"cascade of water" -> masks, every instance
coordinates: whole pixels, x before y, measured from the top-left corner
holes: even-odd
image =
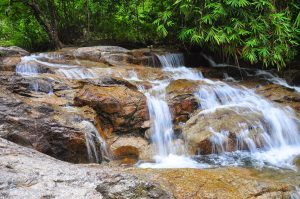
[[[257,95],[253,90],[242,87],[236,87],[230,86],[224,82],[207,80],[205,79],[208,85],[203,85],[195,95],[198,97],[203,114],[213,112],[219,109],[227,108],[228,109],[235,110],[237,114],[242,114],[243,110],[247,110],[251,114],[255,113],[263,117],[251,125],[255,129],[260,129],[262,132],[260,136],[256,137],[252,137],[246,124],[236,124],[240,126],[241,130],[237,135],[237,149],[244,149],[246,146],[251,153],[251,158],[257,161],[267,162],[273,165],[287,167],[291,168],[293,158],[300,154],[300,143],[299,126],[300,122],[291,108],[287,107],[280,107]],[[219,153],[225,153],[226,149],[222,140],[226,140],[221,132],[219,132],[218,139],[213,135],[210,140],[215,151]],[[287,152],[285,155],[281,154],[285,151]],[[276,157],[272,155],[277,153]]]
[[[170,110],[166,101],[166,88],[172,80],[181,79],[199,80],[203,78],[202,74],[194,70],[184,67],[184,58],[182,54],[169,54],[165,55],[157,55],[158,58],[163,68],[163,71],[170,73],[169,79],[159,80],[152,81],[153,87],[149,90],[139,89],[146,94],[149,112],[152,123],[151,128],[152,136],[152,140],[156,148],[155,164],[147,163],[140,165],[140,167],[165,168],[175,167],[182,168],[199,168],[204,166],[199,164],[190,158],[184,155],[185,153],[185,149],[184,144],[175,139],[173,127],[172,118]],[[133,78],[137,79],[136,73]]]
[[[155,144],[157,148],[157,152],[159,156],[166,156],[170,154],[170,153],[174,153],[175,155],[175,150],[173,146],[173,137],[174,133],[173,131],[171,114],[168,105],[165,100],[152,96],[148,93],[146,93],[147,100],[150,117],[150,118],[153,122],[153,124],[152,128],[153,134],[152,139]]]
[[[162,81],[151,82],[156,85],[149,90],[145,91],[147,97],[150,116],[152,121],[153,140],[158,150],[159,161],[155,165],[143,164],[142,167],[175,167],[170,165],[176,158],[180,159],[177,153],[177,146],[174,145],[174,138],[170,111],[165,100],[165,89],[171,80],[181,79],[202,80],[207,84],[201,86],[199,90],[195,95],[198,97],[201,107],[203,113],[213,112],[218,109],[226,108],[234,110],[237,114],[241,114],[245,111],[250,113],[255,113],[263,117],[251,124],[253,129],[262,129],[262,135],[257,138],[253,138],[246,124],[242,123],[236,125],[240,126],[241,132],[237,133],[237,151],[231,155],[241,157],[235,164],[240,164],[243,158],[248,157],[254,162],[261,164],[267,162],[272,165],[276,165],[284,167],[290,167],[293,158],[299,154],[300,145],[299,126],[300,122],[295,115],[292,109],[280,107],[257,95],[253,90],[242,87],[235,87],[220,81],[214,81],[203,78],[202,73],[196,73],[195,70],[184,67],[183,61],[183,57],[173,54],[165,56],[158,56],[164,71],[170,74],[169,78]],[[231,161],[231,157],[226,155],[229,132],[225,129],[220,132],[216,132],[212,129],[213,134],[209,140],[212,145],[213,152],[226,154],[225,156],[219,155],[214,161],[219,162],[222,158],[222,164],[226,164]],[[184,162],[179,164],[189,167],[199,167],[199,164],[195,166],[194,162],[186,163],[192,159],[185,157]],[[238,151],[246,148],[251,152]],[[282,151],[288,151],[288,155],[284,155]],[[274,159],[274,153],[278,155]],[[158,86],[157,83],[163,83]],[[240,109],[243,112],[239,113]]]
[[[294,86],[289,85],[286,80],[285,80],[281,78],[276,75],[275,75],[270,72],[261,70],[257,70],[255,74],[257,76],[263,77],[265,79],[275,84],[276,84],[289,88],[296,90],[298,92],[300,92],[300,87]]]
[[[169,53],[171,54],[161,55],[156,55],[160,62],[163,68],[168,68],[169,66],[169,68],[181,66],[184,66],[184,58],[183,54],[179,53]]]
[[[264,129],[264,135],[262,138],[261,143],[264,143],[266,149],[277,147],[281,147],[289,145],[300,145],[300,139],[298,126],[299,122],[296,118],[295,114],[292,109],[286,108],[282,108],[275,105],[264,99],[256,94],[252,90],[241,87],[242,88],[235,88],[226,84],[222,82],[215,82],[209,81],[210,84],[201,87],[196,95],[201,103],[201,108],[205,111],[214,111],[215,109],[227,107],[232,108],[245,108],[250,110],[251,112],[262,113],[263,117],[263,121],[269,125],[269,129]],[[263,123],[258,125],[263,126]]]
[[[16,73],[26,76],[33,76],[38,74],[39,72],[39,68],[37,64],[35,63],[36,57],[37,56],[32,55],[30,56],[26,56],[21,58],[21,62],[16,66]]]
[[[81,128],[83,129],[85,134],[86,144],[88,155],[90,162],[93,162],[100,163],[101,160],[99,156],[99,153],[96,147],[96,143],[99,143],[100,145],[100,150],[102,158],[104,157],[109,159],[110,156],[108,150],[107,151],[107,146],[105,141],[100,135],[96,128],[91,122],[83,120],[80,124]]]

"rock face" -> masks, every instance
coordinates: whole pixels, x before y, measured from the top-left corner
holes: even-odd
[[[116,172],[110,169],[99,167],[89,167],[81,165],[74,165],[57,160],[33,150],[27,148],[21,147],[0,138],[0,146],[1,150],[0,163],[0,182],[1,186],[0,193],[0,198],[85,198],[95,198],[112,199],[117,198],[122,199],[135,198],[139,199],[146,198],[168,199],[174,197],[162,189],[160,185],[147,180],[143,180],[132,175]]]
[[[139,133],[137,134],[143,133],[143,129],[147,129],[149,127],[144,125],[149,119],[146,101],[146,97],[141,93],[123,86],[85,86],[77,95],[74,100],[76,105],[82,106],[87,105],[93,108],[97,112],[99,117],[101,121],[101,127],[104,129],[111,129],[114,133],[118,134]]]
[[[290,106],[300,114],[300,94],[296,92],[292,89],[287,88],[282,86],[273,84],[269,84],[269,85],[262,86],[257,89],[256,90],[257,93],[270,100],[281,104],[285,106]]]
[[[15,46],[10,46],[12,47],[0,47],[0,57],[18,56],[23,56],[30,55],[28,54],[30,53],[25,50],[19,47]]]
[[[133,168],[129,169],[113,168],[97,165],[75,165],[57,160],[33,150],[16,145],[0,138],[0,146],[1,150],[0,163],[0,182],[1,186],[0,193],[1,198],[94,198],[112,199],[116,198],[125,199],[131,198],[142,199],[146,198],[161,199],[171,199],[175,198],[182,199],[197,199],[203,198],[212,199],[216,198],[221,199],[257,198],[261,199],[278,198],[286,199],[290,198],[291,191],[291,187],[286,184],[258,177],[255,171],[239,168],[203,169],[139,169]]]
[[[24,56],[29,55],[29,52],[28,52],[21,48],[14,46],[10,47],[0,47],[0,71],[14,71],[17,64],[21,62],[21,56]]]
[[[96,117],[96,113],[91,109],[87,108],[75,109],[75,111],[68,112],[66,108],[60,107],[60,105],[65,105],[63,101],[59,102],[53,93],[50,97],[48,94],[47,86],[41,87],[39,92],[32,92],[30,86],[30,80],[24,78],[7,72],[0,75],[1,84],[0,93],[0,137],[4,138],[19,144],[30,147],[61,160],[77,163],[82,162],[90,162],[87,151],[85,136],[84,128],[81,124],[82,120],[93,121]]]
[[[198,154],[196,153],[204,154],[217,153],[227,151],[234,151],[238,149],[251,149],[249,143],[246,142],[247,138],[251,138],[256,146],[256,147],[260,147],[262,144],[260,140],[263,130],[259,124],[264,124],[262,116],[259,112],[257,113],[251,111],[244,108],[239,108],[235,110],[226,108],[220,108],[213,112],[201,112],[197,114],[187,121],[187,122],[183,128],[183,134],[188,144],[189,150],[191,154]],[[263,128],[267,128],[266,124]]]
[[[300,70],[289,70],[285,72],[283,76],[285,77],[283,78],[287,80],[289,84],[293,85],[300,86]]]
[[[168,85],[167,90],[168,103],[171,109],[173,117],[175,124],[177,124],[180,122],[185,122],[190,118],[190,114],[194,112],[199,107],[199,103],[194,94],[197,90],[199,86],[199,81],[193,81],[180,79],[178,80],[173,81]]]

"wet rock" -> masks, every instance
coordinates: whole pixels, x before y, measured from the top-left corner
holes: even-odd
[[[134,198],[140,199],[145,198],[154,198],[163,199],[174,198],[171,194],[165,191],[159,184],[139,178],[131,174],[126,174],[122,172],[114,171],[112,169],[94,166],[75,165],[57,160],[33,150],[25,148],[4,140],[0,138],[0,146],[1,150],[0,163],[0,182],[1,186],[0,193],[1,198],[87,198],[101,198],[110,199],[117,198],[121,199]]]
[[[5,57],[1,59],[0,57],[0,71],[15,71],[15,67],[21,62],[21,57],[17,56],[14,56],[10,57]]]
[[[272,101],[274,101],[283,105],[292,107],[292,108],[298,112],[299,115],[300,111],[300,94],[294,90],[289,88],[284,87],[279,85],[273,84],[267,84],[269,85],[262,86],[257,89],[256,88],[256,93]]]
[[[128,88],[124,86],[91,86],[87,85],[81,90],[78,93],[74,100],[76,105],[82,106],[87,105],[93,108],[97,113],[101,121],[102,129],[108,129],[112,128],[114,133],[120,134],[137,133],[139,134],[144,132],[147,129],[143,129],[144,123],[148,121],[149,119],[148,111],[146,101],[146,97],[141,93],[137,91]]]
[[[200,81],[194,81],[179,79],[181,80],[176,80],[171,82],[168,86],[166,90],[167,90],[167,97],[168,103],[170,107],[175,124],[177,124],[181,122],[185,122],[190,118],[190,114],[194,112],[199,107],[199,103],[197,99],[194,94],[197,90],[198,89],[200,84],[201,84]]]
[[[19,47],[15,46],[10,46],[12,47],[0,47],[0,57],[18,56],[23,56],[30,55],[28,54],[30,53],[25,50]]]
[[[24,79],[23,77],[12,75],[14,73],[6,72],[0,74],[0,133],[0,137],[7,139],[19,144],[30,147],[61,160],[77,163],[82,162],[89,162],[86,145],[85,134],[86,133],[80,125],[82,120],[86,120],[92,122],[96,121],[96,113],[92,109],[87,107],[68,109],[60,106],[65,106],[68,101],[64,102],[64,99],[58,99],[54,94],[48,95],[48,84],[40,85],[38,92],[32,90],[31,85],[31,81],[36,79]],[[37,79],[41,84],[43,79]]]
[[[136,163],[139,160],[150,160],[153,155],[153,153],[149,144],[148,141],[141,137],[131,136],[126,136],[121,137],[117,137],[111,140],[112,144],[110,145],[110,149],[112,153],[113,158],[120,161],[127,163],[130,159],[132,163]]]
[[[240,149],[251,150],[252,144],[256,147],[261,147],[263,144],[262,133],[269,127],[264,122],[263,118],[260,112],[255,112],[249,109],[236,107],[237,108],[221,108],[214,110],[216,111],[208,112],[204,111],[200,112],[187,121],[183,128],[183,135],[187,143],[191,154],[196,154],[198,153],[203,154],[218,153],[226,151],[234,151]],[[249,143],[250,140],[254,141]]]
[[[130,173],[140,176],[158,183],[164,184],[166,188],[172,192],[175,198],[186,199],[194,198],[195,199],[237,199],[246,198],[273,199],[278,198],[289,199],[292,188],[287,184],[265,178],[256,177],[256,172],[251,170],[240,168],[219,168],[217,169],[160,169],[152,170],[154,169],[132,170]]]
[[[0,47],[0,71],[14,71],[17,64],[19,64],[21,61],[21,56],[25,56],[30,54],[26,51],[18,47],[13,46],[11,47]]]
[[[287,81],[290,85],[300,86],[300,70],[289,70],[285,72],[284,72],[283,76]]]

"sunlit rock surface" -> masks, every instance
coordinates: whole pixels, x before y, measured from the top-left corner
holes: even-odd
[[[16,145],[3,139],[0,139],[0,150],[1,154],[0,159],[0,198],[26,198],[30,199],[37,198],[96,198],[111,199],[118,198],[122,199],[135,198],[160,198],[162,199],[173,198],[171,194],[165,191],[160,185],[149,180],[144,180],[129,174],[114,171],[110,169],[96,166],[76,165],[71,164],[57,160],[33,150]]]
[[[106,129],[111,128],[113,132],[118,134],[127,133],[138,133],[143,132],[142,126],[145,122],[149,120],[148,111],[146,103],[146,97],[142,93],[128,88],[124,86],[104,86],[100,87],[92,86],[85,86],[82,90],[81,89],[75,98],[75,104],[79,106],[83,105],[87,105],[95,109],[99,116],[101,121],[102,128]]]
[[[285,184],[257,177],[255,172],[250,170],[237,168],[231,169],[211,169],[207,170],[191,169],[173,169],[167,170],[135,169],[110,168],[105,166],[87,165],[74,165],[57,160],[30,149],[22,147],[2,139],[0,139],[1,156],[0,157],[0,184],[1,182],[0,196],[4,198],[40,198],[44,197],[63,198],[153,198],[159,198],[163,199],[170,198],[186,199],[195,198],[218,198],[222,199],[255,198],[289,198],[292,188]]]

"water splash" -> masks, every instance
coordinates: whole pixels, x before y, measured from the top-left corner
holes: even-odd
[[[153,134],[152,140],[158,149],[158,152],[155,157],[156,163],[148,163],[140,165],[142,167],[165,168],[176,167],[199,168],[208,167],[205,161],[210,162],[211,165],[234,166],[251,164],[258,167],[271,166],[294,169],[293,160],[296,156],[300,154],[300,145],[299,126],[300,122],[291,108],[278,106],[259,96],[253,90],[242,87],[235,87],[220,81],[214,81],[204,78],[201,73],[194,72],[195,70],[184,67],[183,56],[174,54],[163,56],[158,56],[164,71],[170,74],[169,79],[152,81],[153,87],[149,90],[143,90],[146,94],[150,113],[150,117],[153,122],[152,130]],[[171,81],[177,79],[201,80],[206,83],[200,87],[199,91],[195,94],[198,98],[200,102],[203,114],[210,113],[223,108],[234,110],[237,114],[241,114],[240,109],[250,113],[255,113],[263,116],[255,123],[251,124],[253,129],[258,129],[262,130],[262,134],[257,138],[252,137],[246,124],[242,123],[235,124],[240,127],[241,131],[237,133],[236,141],[237,151],[233,152],[227,152],[228,148],[228,138],[229,134],[228,130],[224,129],[220,132],[216,132],[212,130],[213,134],[209,140],[212,145],[213,152],[219,155],[213,155],[194,157],[199,160],[197,165],[194,160],[183,153],[178,153],[178,146],[174,145],[174,133],[169,109],[165,100],[165,89]],[[177,164],[175,163],[177,158]]]

